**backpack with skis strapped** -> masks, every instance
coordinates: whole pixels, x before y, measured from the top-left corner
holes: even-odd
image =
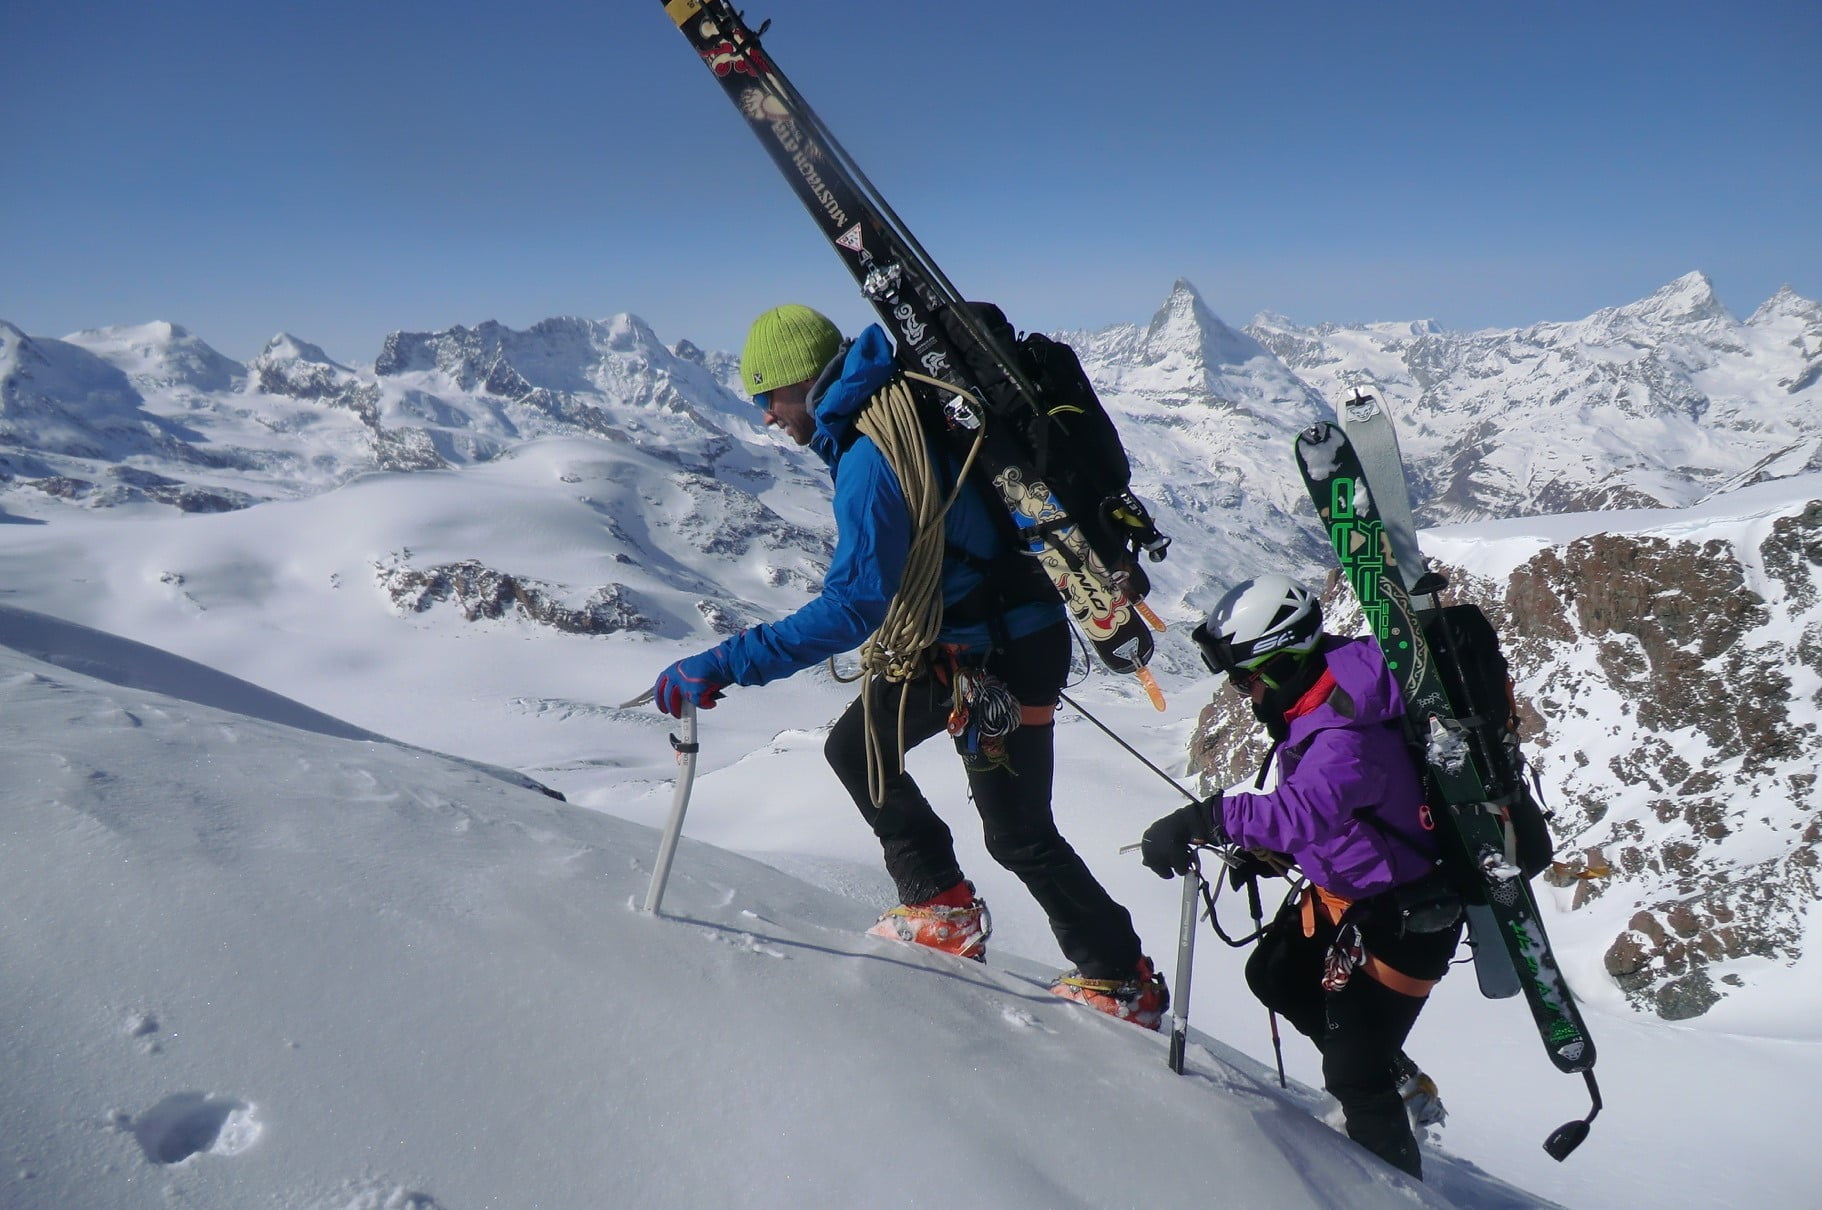
[[[1130,493],[1130,464],[1112,417],[1108,414],[1072,347],[1037,331],[1019,335],[996,304],[972,302],[965,304],[1001,350],[1009,350],[1032,391],[1031,407],[1024,401],[1021,384],[1008,374],[996,356],[980,352],[950,309],[939,314],[963,357],[966,369],[994,413],[1004,419],[1036,475],[1044,481],[1106,566],[1124,570],[1136,598],[1145,596],[1149,581],[1132,555],[1142,549],[1154,559],[1162,558],[1170,540],[1157,532],[1144,505]]]
[[[1155,647],[1151,631],[1163,627],[1143,600],[1149,584],[1136,556],[1161,559],[1168,543],[1128,487],[1129,470],[1111,423],[1068,347],[1034,334],[1021,340],[995,307],[965,301],[763,49],[756,34],[726,0],[665,0],[664,7],[727,93],[895,338],[898,361],[911,379],[929,424],[963,457],[974,451],[976,464],[1014,523],[1021,546],[1037,559],[1090,644],[1108,668],[1138,676],[1155,705],[1163,710],[1163,697],[1147,667]]]
[[[1560,1161],[1581,1144],[1602,1104],[1593,1071],[1596,1049],[1556,960],[1528,879],[1549,861],[1550,841],[1524,779],[1511,718],[1505,666],[1492,627],[1474,606],[1438,607],[1433,596],[1445,583],[1424,569],[1409,517],[1408,493],[1389,418],[1375,400],[1357,396],[1345,406],[1368,430],[1321,422],[1297,436],[1296,453],[1304,481],[1370,628],[1402,692],[1410,722],[1421,738],[1425,783],[1441,852],[1441,865],[1463,900],[1484,991],[1508,978],[1523,992],[1547,1052],[1560,1071],[1583,1075],[1592,1103],[1589,1114],[1554,1131],[1543,1146]],[[1357,450],[1349,435],[1358,435],[1367,454]]]
[[[1459,711],[1455,720],[1475,768],[1479,771],[1488,803],[1502,810],[1507,828],[1506,860],[1529,882],[1550,866],[1555,853],[1547,815],[1537,797],[1535,780],[1521,750],[1515,697],[1507,660],[1500,649],[1496,630],[1478,605],[1460,603],[1429,609],[1423,623],[1425,642],[1437,656],[1437,667],[1450,703]]]

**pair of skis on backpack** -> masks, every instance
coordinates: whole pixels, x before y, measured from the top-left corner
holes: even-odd
[[[1166,706],[1148,666],[1162,622],[1143,601],[1149,584],[1137,556],[1160,560],[1169,543],[1128,488],[1129,468],[1112,424],[1066,346],[1036,337],[1021,338],[995,307],[966,302],[763,48],[759,38],[728,0],[664,0],[664,8],[746,121],[895,340],[898,360],[914,383],[928,422],[964,461],[972,460],[1014,523],[1017,543],[1043,568],[1091,648],[1111,671],[1136,677],[1157,710]]]
[[[1446,581],[1426,571],[1412,520],[1407,481],[1392,421],[1379,398],[1358,389],[1339,408],[1340,424],[1318,423],[1297,436],[1296,453],[1300,471],[1339,562],[1404,696],[1413,731],[1420,739],[1443,869],[1463,901],[1480,989],[1491,999],[1523,994],[1550,1059],[1559,1070],[1584,1077],[1593,1104],[1588,1115],[1553,1132],[1544,1149],[1560,1161],[1579,1145],[1602,1104],[1594,1077],[1595,1047],[1551,947],[1529,879],[1537,871],[1537,846],[1548,863],[1548,838],[1518,825],[1536,810],[1521,782],[1485,733],[1492,702],[1464,700],[1474,679],[1465,668],[1462,634],[1491,629],[1474,606],[1441,607],[1435,597]]]

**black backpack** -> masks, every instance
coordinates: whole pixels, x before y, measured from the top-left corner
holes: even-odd
[[[1130,464],[1115,427],[1071,347],[1035,332],[1020,336],[995,304],[968,303],[974,317],[1000,347],[1017,361],[1017,369],[1037,391],[1033,408],[998,360],[985,350],[955,315],[945,309],[938,317],[963,357],[965,370],[982,392],[990,411],[1056,497],[1109,570],[1126,572],[1138,597],[1148,592],[1148,580],[1134,556],[1141,550],[1159,560],[1170,540],[1158,533],[1146,508],[1130,493]]]
[[[1473,760],[1489,802],[1502,810],[1508,825],[1508,857],[1529,881],[1548,867],[1555,855],[1548,823],[1549,816],[1539,801],[1537,784],[1520,747],[1516,706],[1509,669],[1492,624],[1476,605],[1457,604],[1438,609],[1424,621],[1424,633]]]

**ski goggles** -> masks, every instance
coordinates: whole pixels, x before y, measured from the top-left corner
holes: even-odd
[[[1209,629],[1208,622],[1204,621],[1196,627],[1191,636],[1199,651],[1203,662],[1209,671],[1217,675],[1231,675],[1240,669],[1228,642]]]
[[[1268,689],[1280,688],[1284,671],[1300,666],[1308,654],[1291,651],[1274,651],[1247,663],[1238,660],[1229,641],[1210,630],[1205,621],[1191,633],[1206,667],[1214,674],[1227,677],[1231,685],[1239,692],[1250,695],[1256,684],[1263,683]]]
[[[1210,629],[1206,620],[1192,632],[1192,637],[1198,648],[1205,666],[1215,675],[1225,675],[1239,684],[1257,679],[1261,668],[1271,663],[1281,652],[1274,651],[1251,661],[1243,662],[1236,654],[1231,641]]]

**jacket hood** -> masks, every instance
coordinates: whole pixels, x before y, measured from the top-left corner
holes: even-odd
[[[1402,718],[1405,712],[1401,689],[1378,652],[1376,640],[1370,637],[1348,639],[1324,638],[1322,653],[1336,682],[1337,692],[1316,708],[1292,721],[1286,743],[1295,745],[1312,732],[1326,727],[1384,723]]]
[[[838,356],[839,368],[831,361],[832,374],[828,369],[812,390],[811,404],[815,417],[815,431],[810,446],[832,467],[851,438],[851,432],[860,409],[898,372],[892,347],[883,329],[877,323],[869,326]]]

